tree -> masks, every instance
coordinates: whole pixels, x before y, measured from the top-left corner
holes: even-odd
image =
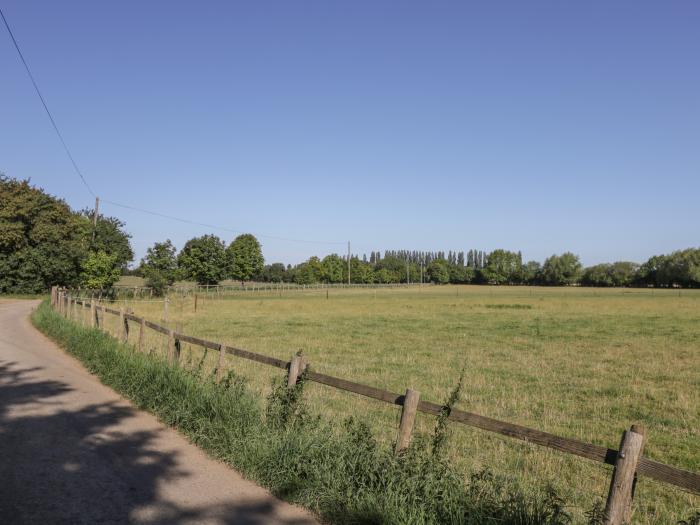
[[[491,252],[488,256],[488,262],[485,267],[481,270],[481,274],[484,281],[490,284],[513,284],[519,282],[522,269],[521,258],[519,254],[501,249],[498,249]]]
[[[268,282],[281,282],[285,281],[287,272],[283,263],[274,263],[271,265],[266,265],[263,269],[262,273],[262,277],[263,281]]]
[[[130,242],[131,235],[125,231],[125,223],[119,219],[114,217],[109,217],[99,214],[96,223],[94,240],[92,240],[92,233],[90,233],[90,251],[94,252],[103,251],[109,255],[115,255],[115,264],[123,270],[126,270],[128,264],[133,260],[134,254]],[[93,211],[88,209],[84,209],[79,213],[92,223],[93,219]]]
[[[216,284],[225,278],[229,272],[229,266],[224,243],[220,238],[214,235],[204,235],[189,240],[179,253],[177,258],[178,266],[181,270],[184,278],[193,279],[200,284]]]
[[[467,284],[473,281],[475,276],[475,271],[473,268],[466,266],[461,266],[458,264],[456,265],[450,265],[448,269],[449,273],[449,282],[455,284]]]
[[[689,249],[676,251],[664,257],[659,265],[656,276],[656,283],[665,286],[675,286],[696,287],[700,286],[700,248],[696,249]]]
[[[610,270],[611,265],[607,264],[598,264],[584,269],[581,278],[581,284],[588,286],[606,287],[614,285],[613,282]]]
[[[84,287],[94,290],[105,290],[110,288],[119,280],[121,273],[116,254],[110,255],[101,250],[89,254],[82,264],[81,283]]]
[[[339,283],[343,282],[343,274],[346,263],[338,254],[332,254],[325,257],[322,261],[322,272],[321,277],[324,282],[331,283]]]
[[[29,182],[12,179],[0,174],[0,293],[40,293],[49,289],[52,285],[73,286],[79,283],[82,263],[88,255],[90,224],[88,220],[72,211],[64,201],[47,194],[40,188],[31,186]]]
[[[429,265],[427,271],[428,277],[431,282],[438,284],[445,284],[449,283],[450,278],[447,261],[443,259],[434,259]]]
[[[323,272],[322,264],[319,258],[314,256],[307,261],[297,266],[294,273],[294,281],[298,284],[314,284],[320,282]]]
[[[261,245],[254,235],[250,234],[243,234],[236,237],[226,250],[227,255],[229,259],[231,268],[230,273],[233,279],[240,280],[242,284],[262,272],[264,265],[264,260],[261,249]]]
[[[146,280],[147,285],[151,287],[157,295],[163,295],[168,286],[172,285],[176,281],[178,273],[177,259],[175,255],[176,251],[171,241],[169,239],[161,243],[155,243],[152,247],[148,248],[146,256],[141,260],[141,271],[143,276]]]
[[[533,284],[537,282],[540,276],[541,268],[541,264],[536,261],[528,261],[527,263],[521,266],[520,282],[526,284]]]
[[[569,285],[577,283],[581,273],[581,264],[578,257],[569,251],[559,256],[553,255],[545,260],[541,273],[543,283],[550,285]]]

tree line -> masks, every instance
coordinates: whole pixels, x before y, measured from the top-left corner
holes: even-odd
[[[574,285],[605,287],[651,286],[662,287],[700,287],[700,249],[692,248],[654,257],[642,264],[626,261],[599,264],[584,268],[578,256],[570,252],[550,255],[543,263],[523,260],[521,252],[498,249],[488,252],[479,250],[440,252],[427,252],[403,250],[372,251],[369,257],[353,255],[350,262],[350,282],[355,283],[409,283],[428,282],[439,284],[543,285],[557,286]],[[270,282],[294,282],[301,284],[347,282],[347,257],[334,254],[322,258],[314,257],[296,266],[285,266],[279,263],[265,266],[257,279]]]
[[[215,284],[227,279],[242,281],[285,282],[301,284],[330,283],[372,283],[411,283],[428,282],[441,284],[544,285],[700,287],[700,248],[691,248],[653,257],[642,264],[625,261],[583,267],[578,256],[569,252],[548,257],[543,263],[523,260],[521,252],[504,250],[432,251],[398,250],[372,251],[369,255],[348,255],[330,254],[323,257],[313,256],[296,266],[279,262],[265,265],[260,242],[251,234],[240,235],[228,243],[214,235],[204,235],[188,240],[179,252],[170,240],[154,243],[134,271],[127,268],[134,255],[124,223],[117,218],[100,215],[95,218],[91,210],[74,211],[63,201],[24,181],[8,178],[0,173],[0,293],[40,293],[55,285],[108,290],[125,273],[140,275],[158,294],[177,281],[188,280],[203,284]]]

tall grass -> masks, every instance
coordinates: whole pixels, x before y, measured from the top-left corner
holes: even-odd
[[[79,359],[104,383],[131,400],[134,405],[152,412],[166,424],[176,428],[208,453],[226,462],[282,498],[305,506],[332,523],[421,524],[425,523],[554,525],[572,523],[563,501],[553,490],[524,489],[485,470],[466,477],[454,469],[436,444],[446,440],[447,426],[438,424],[432,436],[418,436],[406,452],[395,456],[392,447],[377,440],[365,423],[351,418],[340,424],[334,424],[310,413],[304,403],[304,375],[295,388],[288,389],[280,379],[272,388],[266,403],[251,391],[244,380],[231,370],[218,385],[211,375],[195,364],[191,369],[170,365],[160,357],[139,353],[97,330],[82,327],[60,317],[44,302],[33,315],[33,324]],[[460,391],[456,388],[445,407],[448,414]]]

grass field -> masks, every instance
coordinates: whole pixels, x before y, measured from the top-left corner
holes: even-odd
[[[423,399],[441,403],[458,380],[461,370],[465,370],[465,382],[459,408],[616,449],[622,431],[633,423],[642,423],[648,429],[645,456],[697,472],[700,466],[700,291],[611,289],[449,286],[400,289],[342,290],[304,292],[241,294],[222,299],[199,300],[196,314],[193,310],[193,298],[170,298],[169,323],[180,322],[185,333],[286,359],[301,348],[316,371],[398,392],[410,386],[419,390]],[[554,485],[573,506],[569,510],[582,522],[583,513],[606,495],[610,468],[592,462],[454,424],[451,437],[451,457],[466,473],[484,467],[519,480],[526,486]],[[399,414],[398,409],[312,383],[306,392],[312,407],[327,418],[362,417],[387,443],[395,437]],[[637,488],[635,523],[674,523],[689,516],[700,504],[700,498],[644,478]],[[227,361],[265,396],[272,376],[283,372],[232,358]],[[131,302],[134,312],[157,322],[163,318],[163,302]],[[419,416],[418,429],[430,433],[435,419]],[[185,359],[200,360],[201,351],[184,346]],[[148,345],[162,352],[163,339],[152,335]],[[213,367],[215,356],[206,357],[206,366]]]

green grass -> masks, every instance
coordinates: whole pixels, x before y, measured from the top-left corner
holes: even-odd
[[[700,291],[668,290],[449,286],[405,289],[331,290],[327,300],[325,292],[245,293],[222,300],[199,298],[197,314],[193,312],[193,298],[173,298],[168,312],[171,326],[180,321],[186,333],[286,359],[301,348],[317,371],[398,392],[410,387],[420,390],[422,399],[440,402],[456,383],[460,370],[467,370],[463,393],[456,407],[616,449],[622,431],[633,423],[646,425],[648,438],[645,454],[654,459],[693,471],[700,471]],[[451,425],[450,461],[465,474],[484,467],[532,487],[556,486],[571,504],[570,511],[578,519],[607,493],[610,467],[458,425]],[[383,444],[395,438],[399,415],[398,409],[312,383],[306,392],[312,409],[327,418],[362,417]],[[700,505],[698,498],[668,486],[642,478],[637,491],[637,523],[675,523]],[[228,360],[261,396],[267,396],[272,369],[240,360]],[[129,303],[138,313],[158,322],[163,316],[162,302]],[[419,416],[418,429],[429,433],[435,422],[431,416]],[[162,352],[163,339],[152,335],[149,345]],[[185,355],[197,360],[200,350],[185,346]],[[207,366],[212,367],[216,357],[208,355]]]
[[[44,302],[33,315],[34,324],[79,359],[106,384],[130,399],[136,406],[153,412],[165,423],[176,428],[212,455],[225,461],[281,497],[306,506],[333,523],[419,524],[425,523],[502,524],[562,524],[570,522],[563,502],[554,491],[524,490],[516,484],[482,470],[465,479],[454,467],[439,445],[447,438],[442,425],[431,440],[419,437],[404,455],[396,457],[389,447],[377,442],[366,425],[356,418],[340,423],[327,422],[313,414],[303,403],[305,384],[303,380],[291,391],[279,381],[273,382],[266,403],[232,369],[220,384],[216,384],[201,366],[178,367],[170,365],[159,356],[140,353],[97,330],[82,327],[59,316]]]

